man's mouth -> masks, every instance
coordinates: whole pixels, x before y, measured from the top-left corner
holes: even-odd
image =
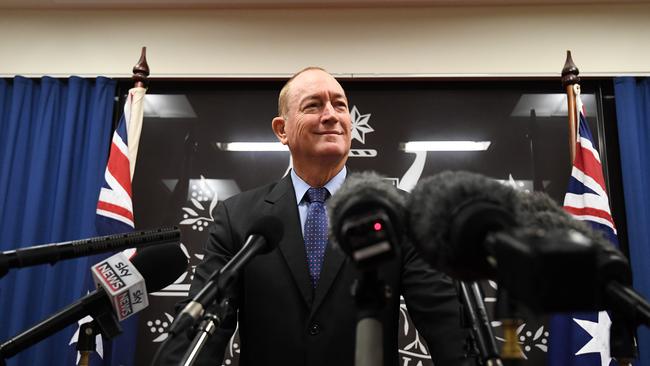
[[[318,132],[315,134],[322,135],[342,135],[342,132],[338,131],[321,131],[323,132]]]

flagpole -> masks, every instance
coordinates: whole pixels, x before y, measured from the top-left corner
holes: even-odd
[[[577,121],[576,96],[574,89],[575,85],[579,85],[580,78],[579,77],[579,70],[573,62],[570,50],[567,50],[567,55],[565,64],[562,70],[562,84],[566,91],[568,107],[569,135],[570,166],[572,165],[575,158],[576,151]]]
[[[633,318],[625,311],[610,308],[609,311],[611,318],[609,346],[609,355],[617,362],[619,366],[631,366],[637,354],[634,336],[634,332],[636,324]],[[569,124],[569,136],[571,167],[573,168],[575,161],[579,118],[581,112],[576,107],[580,93],[579,76],[579,71],[572,59],[570,50],[567,50],[567,55],[564,67],[562,71],[562,84],[566,91],[567,96]]]
[[[79,330],[79,338],[77,342],[77,349],[79,353],[79,357],[78,366],[89,366],[90,356],[95,349],[95,338],[98,333],[97,325],[95,321],[83,325]],[[132,70],[133,73],[132,78],[134,81],[134,88],[146,88],[148,84],[148,78],[150,71],[146,58],[146,47],[142,46],[140,58]],[[110,339],[116,336],[118,334],[102,334]],[[115,322],[121,334],[121,327]],[[134,170],[132,166],[131,173]]]
[[[129,92],[129,100],[127,97],[127,104],[130,100],[131,109],[127,127],[127,133],[129,141],[128,148],[128,155],[130,163],[130,172],[131,180],[133,180],[138,151],[144,113],[144,99],[149,82],[148,78],[150,71],[146,58],[146,47],[142,46],[141,55],[139,61],[133,68],[133,74],[134,86]]]

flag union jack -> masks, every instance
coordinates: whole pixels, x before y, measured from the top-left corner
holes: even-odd
[[[579,96],[576,97],[579,110],[579,125],[576,144],[576,152],[568,188],[564,202],[564,209],[578,219],[587,221],[608,236],[613,243],[617,243],[615,225],[612,217],[599,154],[594,146],[592,136],[585,117],[586,113]]]
[[[129,231],[134,229],[134,220],[132,200],[132,190],[131,185],[133,168],[135,164],[135,156],[131,152],[135,149],[129,147],[129,135],[134,136],[128,132],[134,127],[141,128],[141,121],[142,117],[131,120],[132,105],[144,97],[135,87],[129,93],[124,108],[124,112],[113,135],[107,165],[104,176],[105,180],[100,192],[96,211],[97,217],[97,227],[99,234],[109,234]],[[136,146],[136,153],[139,136],[139,130],[134,142]]]

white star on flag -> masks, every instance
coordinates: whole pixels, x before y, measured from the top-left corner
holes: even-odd
[[[364,144],[365,144],[365,134],[372,132],[375,130],[368,124],[371,114],[367,114],[361,115],[356,106],[353,107],[350,113],[351,117],[352,127],[352,138],[357,140]]]
[[[578,355],[590,353],[599,353],[601,360],[601,366],[609,366],[612,359],[610,356],[610,333],[611,319],[606,311],[602,311],[598,313],[598,322],[573,318],[574,321],[587,332],[593,338],[581,348],[576,354],[576,357]]]

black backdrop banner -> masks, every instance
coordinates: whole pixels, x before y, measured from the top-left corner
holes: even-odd
[[[557,82],[447,82],[372,80],[343,80],[349,98],[353,127],[352,149],[347,166],[350,171],[373,170],[387,177],[399,188],[410,190],[420,178],[446,170],[466,170],[483,174],[527,190],[544,190],[559,201],[563,197],[569,174],[568,143],[565,100]],[[174,316],[174,304],[187,295],[194,268],[202,258],[201,249],[207,238],[207,229],[212,220],[212,210],[218,202],[240,192],[282,178],[290,167],[289,151],[229,151],[224,149],[225,143],[240,142],[276,142],[270,123],[277,112],[277,95],[283,83],[271,80],[153,82],[146,97],[145,116],[134,186],[134,203],[136,224],[140,229],[166,225],[179,225],[182,231],[182,246],[190,261],[189,270],[173,284],[150,297],[151,306],[140,314],[136,365],[148,365],[155,350],[167,336],[166,331]],[[419,366],[432,365],[427,348],[409,319],[406,307],[402,302],[400,321],[399,353],[402,366]],[[549,333],[544,319],[530,315],[517,332],[528,365],[544,365]],[[404,151],[406,141],[489,141],[486,151]],[[229,344],[223,365],[238,365],[239,345],[236,335]],[[493,309],[496,283],[486,281],[483,285],[487,307]],[[583,99],[589,111],[597,111],[595,97],[584,85]],[[500,323],[494,319],[492,324],[501,344]],[[596,113],[588,116],[591,124],[597,124]]]

